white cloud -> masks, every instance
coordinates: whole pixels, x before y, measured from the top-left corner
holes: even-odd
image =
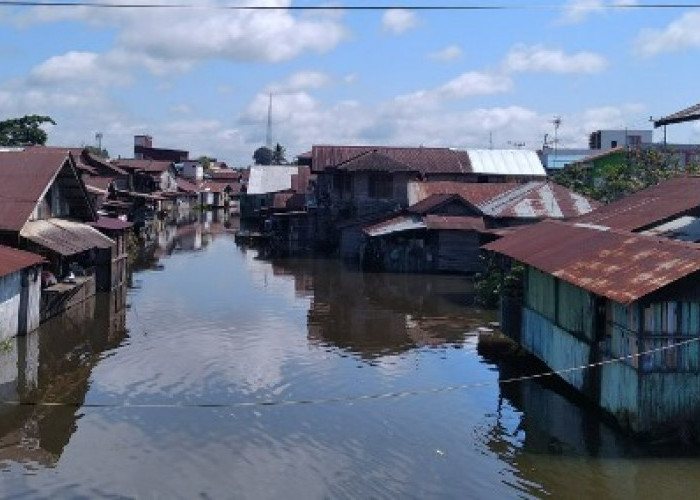
[[[700,13],[696,12],[688,12],[670,24],[665,29],[659,30],[648,29],[641,32],[634,45],[637,53],[646,56],[654,56],[662,53],[680,50],[690,48],[700,48]]]
[[[445,62],[452,61],[458,59],[462,56],[463,52],[459,46],[455,45],[450,45],[438,51],[433,52],[427,55],[429,58],[433,60]]]
[[[113,28],[117,30],[116,45],[112,51],[115,57],[128,60],[157,74],[188,70],[198,62],[210,59],[224,59],[238,61],[280,62],[289,60],[308,52],[326,53],[336,47],[348,34],[338,17],[318,16],[296,16],[287,10],[226,10],[219,7],[247,3],[240,1],[231,2],[204,0],[193,2],[199,9],[92,9],[81,7],[70,9],[52,9],[41,7],[32,10],[30,14],[16,20],[21,24],[45,23],[63,20],[80,20],[103,28]],[[283,7],[291,5],[291,0],[266,1],[266,5]],[[127,0],[115,3],[129,3]]]
[[[412,11],[404,9],[389,9],[385,11],[382,20],[382,26],[384,30],[396,34],[401,34],[417,26],[417,17]]]
[[[322,72],[314,71],[302,71],[293,74],[284,81],[269,85],[266,90],[267,93],[294,93],[307,90],[320,88],[329,84],[333,81],[330,76]]]
[[[563,13],[559,20],[562,24],[574,24],[583,22],[593,15],[605,12],[607,8],[611,7],[631,6],[639,4],[637,0],[568,0],[563,7]]]
[[[504,61],[504,69],[509,72],[542,72],[565,73],[596,73],[602,71],[607,65],[606,58],[591,52],[580,52],[568,55],[559,49],[551,49],[538,45],[532,46],[518,45],[508,53]]]
[[[83,84],[88,82],[92,85],[103,85],[126,84],[131,82],[129,68],[112,57],[90,52],[71,51],[67,53],[49,58],[31,70],[28,80],[28,84],[50,85],[79,83]]]

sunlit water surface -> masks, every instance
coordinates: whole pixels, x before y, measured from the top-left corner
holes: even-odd
[[[252,498],[570,498],[691,498],[700,490],[700,460],[691,452],[637,447],[554,386],[533,382],[497,384],[531,369],[502,354],[508,348],[493,338],[494,313],[470,307],[469,281],[461,277],[364,274],[346,269],[334,260],[262,261],[253,250],[238,248],[229,232],[213,235],[198,225],[171,229],[145,269],[136,272],[122,308],[119,296],[101,296],[0,351],[0,396],[11,404],[0,405],[0,497]]]

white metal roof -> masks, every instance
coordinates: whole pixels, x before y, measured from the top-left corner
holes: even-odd
[[[491,150],[469,149],[467,150],[473,172],[479,174],[489,174],[523,176],[540,176],[545,177],[546,173],[542,164],[535,151],[515,149],[511,150]]]
[[[364,232],[368,235],[372,237],[380,236],[393,233],[418,229],[422,229],[426,228],[426,224],[423,222],[423,218],[419,216],[400,216],[388,221],[373,225],[364,229]]]
[[[247,193],[252,195],[272,193],[291,189],[292,185],[291,175],[298,174],[298,166],[263,166],[257,165],[250,167],[250,171],[248,185]]]

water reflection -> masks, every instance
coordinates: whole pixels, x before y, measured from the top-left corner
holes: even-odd
[[[91,371],[106,352],[119,346],[126,336],[125,319],[126,288],[122,288],[107,294],[99,294],[41,325],[39,329],[25,336],[16,338],[0,354],[0,397],[5,404],[0,404],[0,468],[12,462],[35,466],[52,466],[57,462],[76,428],[79,408],[83,404],[88,388]]]
[[[272,263],[273,274],[293,276],[297,295],[311,297],[308,315],[308,336],[311,343],[323,346],[333,346],[369,359],[381,356],[399,354],[418,347],[449,345],[459,347],[468,336],[473,336],[488,323],[495,320],[494,312],[465,307],[473,303],[470,281],[462,277],[452,276],[364,273],[345,268],[333,260],[316,259],[277,261]]]

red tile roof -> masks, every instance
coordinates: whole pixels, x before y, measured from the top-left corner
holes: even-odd
[[[554,221],[546,221],[531,226],[527,226],[488,245],[484,248],[510,257],[598,295],[603,296],[622,304],[629,304],[684,277],[700,270],[700,245],[635,234],[592,226]]]
[[[32,253],[0,245],[0,277],[6,276],[24,268],[39,264],[45,261],[43,257]]]
[[[638,231],[700,207],[700,177],[694,176],[682,176],[667,180],[655,186],[645,189],[604,206],[600,207],[593,211],[576,219],[576,221],[605,226],[617,229],[632,231]]]

